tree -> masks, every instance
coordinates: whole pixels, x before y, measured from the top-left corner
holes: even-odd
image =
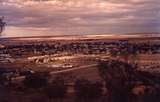
[[[83,79],[79,79],[77,80],[76,80],[74,88],[77,98],[77,101],[81,101],[90,102],[94,100],[99,98],[102,94],[102,90],[103,92],[102,87],[102,83],[98,82],[94,82],[96,83],[92,82],[88,81],[90,80]]]
[[[9,82],[8,81],[7,77],[3,76],[5,75],[0,75],[0,85],[7,85],[5,84]]]
[[[63,79],[58,77],[59,78],[54,78],[56,79],[52,81],[52,83],[47,86],[44,90],[45,95],[52,101],[53,99],[56,100],[62,101],[63,97],[64,98],[67,91],[67,85],[66,87],[65,83]]]
[[[119,53],[120,51],[119,55],[123,60],[129,63],[130,62],[135,63],[135,60],[137,60],[137,49],[135,45],[129,44],[127,43],[125,46],[124,44],[122,48],[120,48],[120,49]]]
[[[4,18],[5,17],[1,17],[0,20],[0,35],[4,29],[4,28],[6,24],[3,20]]]
[[[44,74],[39,73],[35,73],[27,76],[26,77],[23,82],[25,86],[30,87],[28,88],[39,89],[45,87],[48,83],[47,78],[47,77],[49,77]]]
[[[118,56],[118,49],[111,49],[110,52],[112,58],[113,56],[113,58]]]
[[[134,78],[134,74],[136,67],[124,62],[116,60],[108,60],[106,61],[100,61],[98,67],[100,75],[104,80],[106,84],[106,88],[107,88],[109,93],[110,99],[113,102],[127,102],[128,100],[129,95],[133,86],[132,82]]]

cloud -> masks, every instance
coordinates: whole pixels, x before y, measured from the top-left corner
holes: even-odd
[[[7,34],[10,32],[15,33],[14,36],[19,36],[18,34],[23,31],[26,31],[31,34],[20,34],[20,36],[41,35],[46,34],[46,33],[51,35],[58,34],[81,34],[108,33],[112,33],[145,32],[160,32],[160,23],[159,19],[160,15],[160,9],[159,5],[160,1],[156,0],[140,0],[142,1],[136,0],[0,0],[0,15],[6,16],[6,21],[9,27],[13,29],[7,29],[5,33],[7,37],[8,36],[12,36],[12,34]]]

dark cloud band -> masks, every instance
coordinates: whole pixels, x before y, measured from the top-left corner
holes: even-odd
[[[54,34],[54,32],[65,34],[76,34],[89,33],[87,34],[98,33],[127,32],[160,32],[160,20],[159,22],[160,14],[160,1],[156,0],[140,0],[142,1],[136,0],[0,0],[0,15],[5,16],[9,27],[12,27],[12,29],[7,29],[10,30],[6,32],[18,33],[20,28],[22,32],[25,29],[32,28],[31,32],[34,31],[36,35],[47,32],[49,34]],[[48,28],[44,30],[40,30],[43,28]],[[73,30],[76,29],[76,32]]]

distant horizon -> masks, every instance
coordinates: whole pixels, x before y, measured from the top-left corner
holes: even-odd
[[[32,39],[37,38],[43,38],[41,39],[45,38],[43,39],[49,38],[54,39],[51,37],[55,37],[55,39],[60,38],[58,39],[64,38],[68,37],[68,39],[73,38],[77,39],[82,38],[82,39],[88,37],[86,38],[100,37],[104,38],[102,37],[114,38],[112,37],[119,38],[124,38],[122,37],[126,38],[124,37],[128,38],[126,37],[130,38],[139,37],[137,38],[142,37],[160,37],[160,33],[158,32],[153,32],[151,33],[114,33],[110,34],[112,33],[104,34],[86,34],[80,35],[76,34],[74,35],[72,34],[68,35],[70,34],[66,35],[52,35],[44,36],[46,35],[37,36],[39,35],[35,36],[36,35],[32,36],[20,36],[14,37],[16,36],[12,37],[5,37],[1,36],[0,39],[9,39],[7,38],[11,39],[10,38],[12,39],[23,38],[21,39],[26,38],[28,39],[32,38],[30,39],[34,38]]]

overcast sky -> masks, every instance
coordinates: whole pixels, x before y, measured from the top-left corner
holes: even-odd
[[[160,32],[160,0],[0,0],[0,16],[4,16],[7,23],[7,27],[3,33],[3,36],[9,37],[14,36],[27,36],[50,35],[60,35],[65,34],[74,35],[79,34],[77,35],[84,34],[97,34],[120,33],[133,33],[138,32],[136,33],[145,32]]]

